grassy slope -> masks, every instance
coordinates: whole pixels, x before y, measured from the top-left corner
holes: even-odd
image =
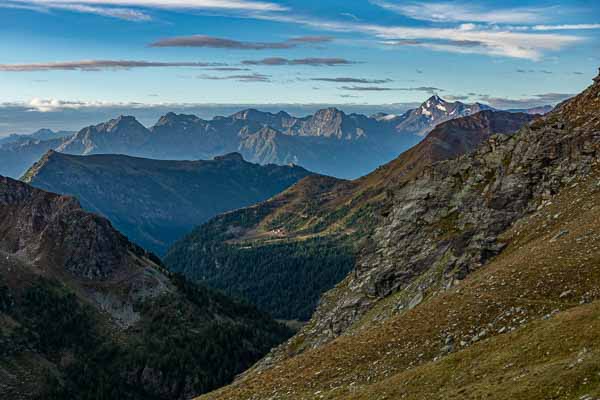
[[[503,237],[509,247],[489,264],[449,291],[431,295],[419,306],[379,324],[369,320],[369,327],[355,335],[341,337],[316,350],[308,351],[259,374],[251,373],[236,384],[206,396],[202,399],[312,399],[316,398],[339,399],[451,398],[470,399],[578,399],[585,394],[600,396],[600,338],[597,334],[600,321],[600,173],[597,165],[594,174],[583,181],[575,182],[540,211],[517,222]],[[449,356],[445,347],[451,341],[453,348]]]

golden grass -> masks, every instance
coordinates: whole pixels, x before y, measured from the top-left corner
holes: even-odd
[[[320,348],[307,351],[262,372],[253,371],[235,384],[203,397],[201,399],[453,399],[578,399],[585,394],[600,396],[600,244],[600,174],[596,174],[573,184],[538,212],[517,222],[502,238],[509,246],[500,256],[449,291],[431,294],[423,303],[411,311],[399,313],[381,324],[374,325],[349,336],[343,336]],[[453,338],[453,349],[448,356],[444,347],[449,336]],[[479,339],[472,338],[485,331]]]

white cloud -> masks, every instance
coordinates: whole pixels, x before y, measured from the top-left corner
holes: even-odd
[[[289,23],[294,23],[330,31],[367,34],[383,41],[416,41],[413,45],[427,48],[437,51],[443,51],[461,53],[466,53],[535,60],[541,59],[546,51],[558,51],[567,46],[582,42],[584,38],[576,36],[557,33],[535,32],[520,31],[515,29],[484,25],[464,24],[449,28],[425,27],[391,26],[363,23],[341,22],[326,20],[305,18],[301,16],[289,16],[280,14],[255,16],[257,18]],[[464,46],[468,43],[477,45]]]
[[[129,8],[102,7],[77,4],[58,4],[52,7],[54,8],[83,13],[95,14],[98,15],[132,21],[148,21],[152,19],[150,15],[142,11]]]
[[[600,29],[600,24],[566,24],[564,25],[536,25],[531,28],[532,30],[541,31],[566,30],[581,30]]]
[[[70,109],[74,110],[92,107],[102,107],[111,106],[114,104],[99,102],[66,101],[55,99],[51,99],[33,98],[24,105],[31,111],[46,112],[52,112]]]
[[[461,53],[475,53],[536,60],[540,59],[545,51],[557,51],[566,46],[579,42],[584,39],[576,36],[555,34],[516,32],[505,30],[493,30],[478,28],[469,29],[453,28],[427,28],[389,27],[374,25],[362,26],[363,31],[370,32],[383,39],[390,40],[426,40],[430,41],[418,45],[436,50],[450,51]],[[478,43],[478,46],[464,46],[459,43]]]
[[[218,63],[192,62],[159,62],[131,60],[82,60],[80,61],[54,62],[44,63],[20,64],[0,64],[0,72],[25,72],[48,71],[90,71],[113,70],[127,70],[137,68],[173,68],[186,67],[195,68],[224,66],[224,64]]]
[[[215,10],[261,12],[283,11],[288,8],[271,2],[247,0],[4,0],[0,8],[23,8],[41,12],[52,10],[66,10],[100,15],[128,20],[141,21],[151,20],[151,16],[145,12],[131,7],[140,8],[178,10]]]
[[[437,22],[473,22],[496,23],[533,23],[545,21],[548,15],[552,15],[550,8],[532,8],[486,9],[469,4],[456,2],[447,2],[429,3],[419,2],[404,4],[400,4],[382,0],[371,0],[372,3],[386,9],[409,17],[413,19]]]

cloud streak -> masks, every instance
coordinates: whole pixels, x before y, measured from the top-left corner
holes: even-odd
[[[270,82],[271,80],[270,76],[262,74],[256,73],[251,74],[247,74],[224,76],[201,75],[197,77],[198,79],[213,80],[234,80],[240,82]]]
[[[335,78],[311,78],[312,81],[330,82],[337,83],[344,83],[365,84],[380,84],[392,82],[392,79],[366,79],[362,78],[340,77]]]
[[[496,23],[532,23],[544,21],[552,11],[550,8],[515,8],[491,10],[465,3],[455,2],[440,2],[434,3],[416,2],[404,4],[399,4],[381,0],[371,0],[372,3],[385,9],[408,17],[417,20],[437,22],[473,22]]]
[[[524,30],[514,26],[503,26],[467,23],[463,23],[454,27],[440,26],[423,26],[381,25],[373,23],[351,22],[346,22],[281,14],[271,15],[254,16],[261,19],[302,25],[331,32],[358,33],[370,36],[391,44],[420,46],[435,51],[451,52],[465,54],[476,54],[533,60],[539,60],[548,52],[559,51],[566,47],[583,42],[585,38],[569,34]],[[489,12],[496,15],[496,9]]]
[[[9,3],[18,4],[25,4],[43,6],[50,8],[65,5],[89,5],[100,6],[123,7],[136,7],[180,10],[197,10],[202,9],[225,10],[267,11],[285,11],[287,8],[276,3],[262,1],[240,0],[8,0]]]
[[[600,29],[600,24],[567,24],[565,25],[535,25],[530,29],[537,31],[547,31],[568,30],[585,30]]]
[[[356,64],[356,62],[341,58],[314,58],[292,59],[277,57],[271,57],[258,60],[246,60],[242,61],[242,64],[247,65],[277,66],[301,65],[314,66],[336,66]]]
[[[5,0],[0,4],[0,8],[16,8],[25,9],[37,12],[48,12],[52,10],[64,10],[74,12],[97,15],[131,21],[147,21],[152,20],[152,16],[144,10],[151,9],[158,9],[188,11],[195,11],[206,10],[236,12],[280,12],[288,9],[278,4],[264,1],[240,0]]]
[[[573,94],[563,93],[545,93],[534,95],[528,98],[517,99],[501,97],[495,97],[487,95],[479,95],[480,99],[493,107],[501,109],[512,109],[529,108],[546,105],[553,105],[561,102],[573,96]]]
[[[355,85],[351,86],[344,86],[339,89],[350,91],[373,91],[377,92],[384,91],[405,91],[412,92],[416,91],[419,92],[423,92],[433,94],[444,91],[444,89],[433,87],[426,86],[406,88],[398,88],[375,86],[358,86]]]
[[[287,49],[293,48],[307,44],[314,44],[330,42],[334,39],[327,36],[307,36],[294,38],[280,42],[250,42],[221,38],[205,35],[195,35],[191,36],[177,37],[160,40],[151,44],[150,47],[190,47],[247,50]]]
[[[120,60],[84,60],[82,61],[56,62],[44,63],[20,64],[0,64],[0,72],[26,72],[49,71],[91,71],[114,70],[128,70],[138,68],[162,68],[185,67],[217,67],[225,65],[218,63],[190,62],[160,62],[142,61]]]

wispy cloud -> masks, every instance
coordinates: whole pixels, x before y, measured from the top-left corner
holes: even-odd
[[[262,1],[240,0],[8,0],[8,2],[18,4],[29,4],[46,6],[51,8],[55,5],[63,5],[67,4],[86,5],[120,6],[135,7],[156,8],[168,9],[186,9],[190,10],[199,9],[214,9],[237,10],[262,11],[282,11],[288,8],[276,3]]]
[[[113,103],[95,102],[72,101],[68,101],[56,99],[51,99],[33,98],[24,105],[31,111],[36,111],[44,113],[65,110],[76,110],[84,108],[113,106]]]
[[[234,80],[240,82],[270,82],[271,80],[270,76],[262,74],[256,73],[251,74],[236,75],[222,76],[204,75],[200,75],[196,78],[200,79],[211,80]]]
[[[99,15],[127,20],[140,21],[146,21],[152,19],[151,15],[141,9],[191,10],[214,10],[256,12],[276,12],[288,10],[280,4],[270,2],[245,0],[5,0],[0,4],[0,8],[21,8],[39,12],[47,12],[51,10],[62,10]]]
[[[531,96],[531,97],[519,99],[500,97],[495,97],[487,95],[479,95],[479,98],[493,107],[503,109],[511,109],[528,108],[546,105],[553,105],[563,101],[573,96],[573,94],[563,93],[544,93]]]
[[[364,30],[386,40],[406,39],[413,40],[421,40],[422,42],[415,45],[435,50],[469,54],[481,54],[537,60],[541,58],[545,51],[557,51],[568,45],[574,44],[584,40],[580,37],[567,35],[520,32],[514,32],[507,30],[485,29],[474,26],[464,26],[457,28],[420,28],[376,26],[365,26]],[[439,38],[445,38],[442,42]]]
[[[390,25],[384,25],[347,21],[343,22],[298,16],[291,16],[284,14],[255,16],[257,18],[288,23],[298,24],[327,31],[365,34],[385,42],[423,47],[431,50],[467,54],[481,54],[485,55],[535,60],[541,59],[547,52],[558,51],[566,47],[582,42],[586,39],[572,34],[522,31],[509,26],[504,27],[492,26],[481,24],[463,23],[455,27],[421,27]]]
[[[279,42],[255,42],[241,41],[204,35],[194,35],[192,36],[177,37],[160,40],[151,44],[150,47],[199,47],[242,50],[256,50],[279,49],[288,49],[297,47],[301,45],[331,42],[333,39],[327,36],[310,36],[298,37]]]
[[[81,61],[57,62],[43,63],[21,64],[0,64],[0,72],[24,72],[47,71],[90,71],[113,70],[127,70],[137,68],[160,68],[183,67],[216,67],[225,65],[217,63],[193,62],[158,62],[142,61],[120,60],[85,60]]]
[[[403,91],[414,92],[412,91],[423,92],[433,94],[444,91],[445,90],[440,88],[434,87],[424,86],[420,87],[400,88],[387,87],[375,86],[358,86],[355,85],[351,86],[344,86],[339,89],[350,91]]]
[[[535,73],[542,74],[553,74],[553,72],[548,70],[539,70],[527,69],[529,70],[521,69],[517,69],[516,72],[524,74],[537,74]]]
[[[341,58],[314,58],[292,59],[277,57],[272,57],[259,60],[248,60],[242,61],[242,64],[247,65],[281,66],[290,65],[326,66],[335,66],[356,64],[356,62]]]
[[[355,91],[393,91],[398,89],[396,89],[387,87],[371,86],[345,86],[341,87],[342,90]]]
[[[536,25],[531,28],[532,30],[541,31],[546,31],[569,30],[583,30],[600,29],[600,24],[568,24],[564,25]]]
[[[346,12],[342,13],[340,15],[354,20],[355,21],[360,21],[360,18],[358,17],[354,14]]]
[[[469,99],[469,96],[465,95],[445,95],[444,98],[449,101],[464,101]]]
[[[472,22],[495,23],[534,23],[546,20],[548,15],[552,15],[553,10],[550,8],[517,8],[493,9],[477,6],[472,3],[450,2],[435,2],[431,3],[421,2],[417,2],[401,4],[380,0],[371,0],[371,2],[383,8],[409,17],[413,19],[436,22]]]
[[[247,71],[251,70],[249,68],[233,67],[213,67],[205,69],[212,71],[229,72],[243,71]]]
[[[315,81],[329,82],[340,83],[345,83],[366,84],[380,84],[392,82],[392,79],[368,79],[362,78],[340,77],[335,78],[313,78],[310,80]]]

